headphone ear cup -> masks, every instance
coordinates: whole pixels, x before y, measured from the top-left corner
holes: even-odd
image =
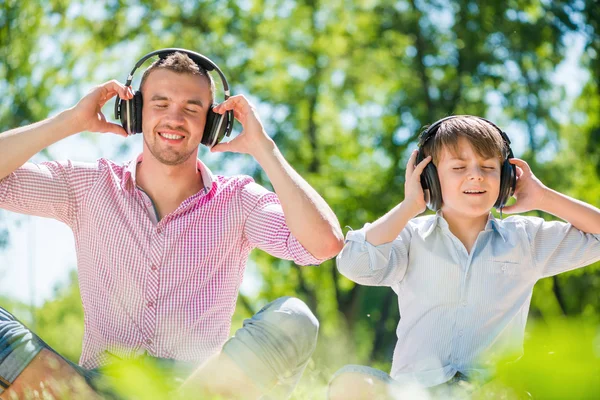
[[[129,136],[141,132],[141,113],[143,102],[141,92],[137,91],[131,100],[125,100],[119,99],[120,115],[121,124]]]
[[[130,100],[124,100],[119,97],[117,101],[118,101],[119,116],[122,126],[129,136],[131,134],[129,126],[131,119],[130,115],[131,104]]]
[[[515,189],[516,183],[516,166],[512,165],[506,158],[502,164],[500,182],[500,186],[499,195],[494,207],[498,209],[503,208],[513,194]]]
[[[442,193],[437,170],[437,169],[431,160],[425,167],[420,177],[421,185],[425,195],[425,200],[428,208],[433,211],[436,211],[440,209],[442,204]],[[424,158],[420,149],[416,159],[416,164],[419,164]]]
[[[209,147],[212,147],[220,142],[227,133],[231,118],[233,113],[232,111],[228,111],[223,114],[216,113],[213,110],[216,105],[214,103],[210,108],[207,115],[203,136],[201,143]]]
[[[133,98],[133,109],[132,113],[134,117],[132,123],[133,130],[132,134],[142,133],[142,118],[143,100],[142,96],[141,91],[136,91]]]
[[[441,208],[443,200],[441,187],[436,167],[431,161],[424,169],[421,175],[421,182],[425,181],[427,185],[427,189],[429,190],[429,196],[426,196],[426,200],[428,208],[433,211],[437,211]]]
[[[210,106],[207,116],[201,143],[208,147],[212,147],[216,143],[216,139],[215,135],[216,135],[215,129],[218,124],[221,115],[214,112],[213,110],[215,106],[214,104]]]

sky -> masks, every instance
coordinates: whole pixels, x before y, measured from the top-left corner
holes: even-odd
[[[76,268],[76,260],[73,236],[71,230],[65,225],[57,221],[44,218],[24,216],[0,210],[0,216],[9,228],[10,246],[0,253],[0,293],[27,303],[38,306],[53,296],[55,286],[67,280],[69,271]],[[141,134],[125,139],[113,134],[88,134],[87,138],[80,135],[73,136],[48,147],[53,160],[73,159],[92,162],[101,157],[109,158],[117,162],[132,159],[141,151],[142,143]],[[568,101],[577,96],[586,80],[587,74],[576,65],[583,50],[584,39],[580,35],[572,34],[566,38],[568,51],[566,61],[558,67],[554,78],[555,84],[565,87]],[[257,292],[261,282],[255,267],[250,261],[241,290],[245,294],[251,296]],[[507,132],[511,132],[514,152],[517,158],[526,144],[526,134],[519,125],[504,127]],[[201,159],[210,165],[216,165],[219,156],[201,150]],[[105,115],[111,120],[114,101],[109,101],[104,108]],[[213,170],[213,173],[235,173],[234,169],[224,166],[225,170]],[[130,142],[129,150],[124,153],[119,151],[125,140]],[[37,162],[46,161],[44,157],[37,155],[31,160]],[[234,130],[232,137],[240,130],[237,124]],[[123,77],[113,77],[118,80]],[[94,135],[91,141],[89,135]]]

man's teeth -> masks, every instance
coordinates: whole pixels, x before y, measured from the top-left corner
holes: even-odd
[[[183,136],[172,134],[162,133],[158,133],[163,137],[168,139],[172,139],[175,140],[183,138]]]
[[[484,191],[470,190],[468,190],[463,193],[484,193]]]

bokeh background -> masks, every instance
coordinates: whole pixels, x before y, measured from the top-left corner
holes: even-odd
[[[405,164],[423,126],[450,114],[475,114],[491,119],[510,135],[515,155],[526,160],[545,185],[600,207],[600,3],[596,0],[346,0],[130,1],[0,0],[0,132],[37,121],[72,106],[94,85],[113,78],[123,82],[139,57],[163,47],[182,47],[205,54],[223,69],[234,94],[244,93],[254,102],[266,127],[287,159],[331,205],[346,233],[378,218],[403,199]],[[318,267],[299,267],[255,250],[249,262],[232,329],[270,300],[283,295],[295,295],[305,300],[321,321],[319,346],[294,398],[319,398],[332,373],[346,363],[368,364],[389,371],[399,313],[395,293],[390,289],[358,286],[338,274],[333,259]],[[531,306],[526,347],[532,357],[507,371],[507,385],[544,398],[599,398],[600,389],[600,268],[598,264],[543,280],[536,285]],[[16,313],[61,353],[75,361],[80,357],[83,314],[78,289],[71,231],[57,222],[0,212],[0,304]],[[125,161],[141,152],[141,137],[124,139],[110,134],[83,133],[52,146],[34,157],[34,161],[68,158],[89,161],[104,157]],[[249,156],[229,154],[212,155],[202,147],[198,155],[216,173],[252,175],[257,182],[272,188],[261,169]],[[112,101],[103,110],[112,119]],[[139,69],[133,84],[136,89],[142,73]],[[533,211],[549,220],[554,217]]]

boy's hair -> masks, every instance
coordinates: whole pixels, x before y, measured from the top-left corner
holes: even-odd
[[[179,74],[183,74],[198,75],[207,79],[210,85],[211,97],[213,104],[215,100],[215,83],[210,74],[201,66],[197,64],[186,54],[179,52],[175,52],[164,58],[160,58],[153,63],[144,72],[140,85],[140,91],[141,91],[146,80],[152,71],[159,69],[166,69]]]
[[[473,116],[459,116],[449,119],[441,123],[433,137],[426,141],[422,148],[424,156],[431,155],[434,163],[437,164],[443,148],[447,148],[452,154],[458,154],[458,140],[461,136],[468,141],[478,155],[486,159],[491,158],[498,158],[501,164],[508,155],[508,147],[497,128],[483,120]]]

